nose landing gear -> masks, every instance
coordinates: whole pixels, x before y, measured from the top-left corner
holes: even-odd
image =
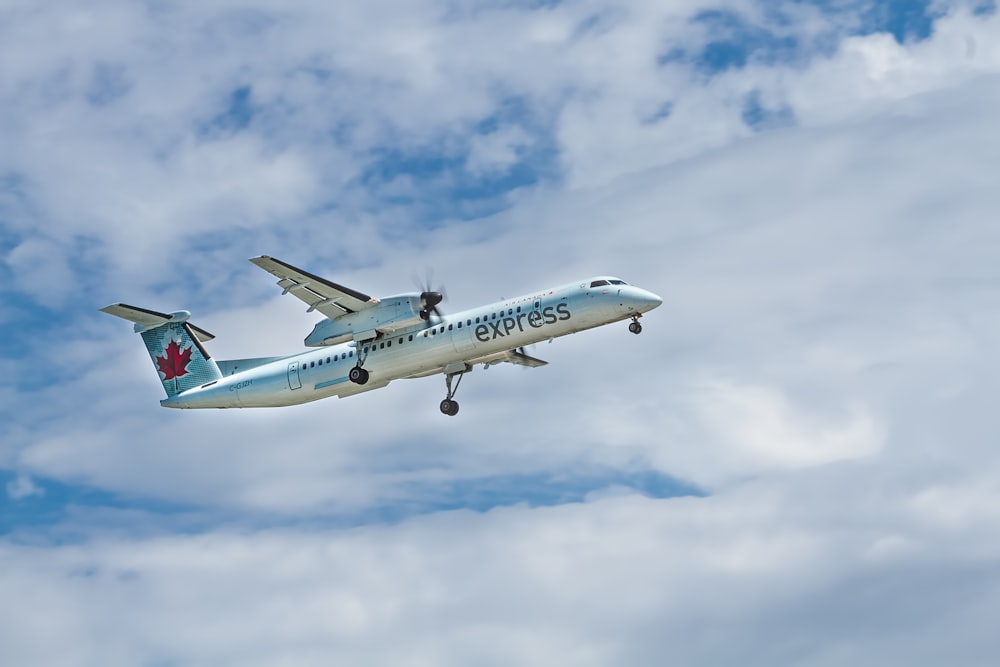
[[[632,322],[629,324],[628,329],[631,333],[638,335],[642,332],[642,326],[638,320],[641,315],[637,314],[632,316]]]

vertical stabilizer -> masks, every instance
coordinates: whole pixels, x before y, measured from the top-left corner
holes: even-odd
[[[122,304],[117,304],[101,309],[105,313],[117,316],[135,323],[135,331],[140,334],[168,397],[172,397],[187,390],[221,378],[221,373],[216,363],[202,345],[202,341],[210,340],[213,335],[187,322],[190,314],[184,310],[169,314],[160,313]]]

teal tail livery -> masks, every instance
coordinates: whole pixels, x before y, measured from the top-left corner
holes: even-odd
[[[140,334],[169,399],[190,389],[218,380],[223,377],[218,366],[201,344],[212,339],[213,335],[187,322],[191,314],[186,311],[179,311],[169,314],[162,313],[120,303],[102,308],[103,312],[134,322],[134,331]]]

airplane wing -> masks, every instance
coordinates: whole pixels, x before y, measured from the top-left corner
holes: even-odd
[[[535,368],[549,364],[545,361],[531,356],[518,349],[514,349],[466,359],[465,363],[470,365],[481,364],[486,368],[502,363],[508,363]],[[444,368],[439,367],[420,372],[406,377],[411,379],[431,376],[443,372]]]
[[[249,260],[253,263],[279,279],[277,283],[283,290],[283,294],[291,293],[309,306],[308,311],[318,310],[330,319],[335,319],[345,314],[374,307],[379,303],[378,299],[352,289],[327,280],[268,256],[260,256]]]
[[[531,356],[519,350],[511,350],[506,352],[502,360],[513,364],[526,366],[533,368],[543,366],[548,364],[548,362]]]

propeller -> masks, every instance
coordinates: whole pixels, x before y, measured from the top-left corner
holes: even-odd
[[[431,289],[432,277],[432,272],[429,267],[426,272],[426,278],[422,282],[418,276],[414,273],[413,281],[417,288],[421,290],[420,296],[421,302],[419,316],[427,322],[427,327],[431,326],[431,316],[435,316],[440,319],[444,317],[438,306],[442,301],[446,299],[446,292],[443,286],[438,287],[437,290]]]

